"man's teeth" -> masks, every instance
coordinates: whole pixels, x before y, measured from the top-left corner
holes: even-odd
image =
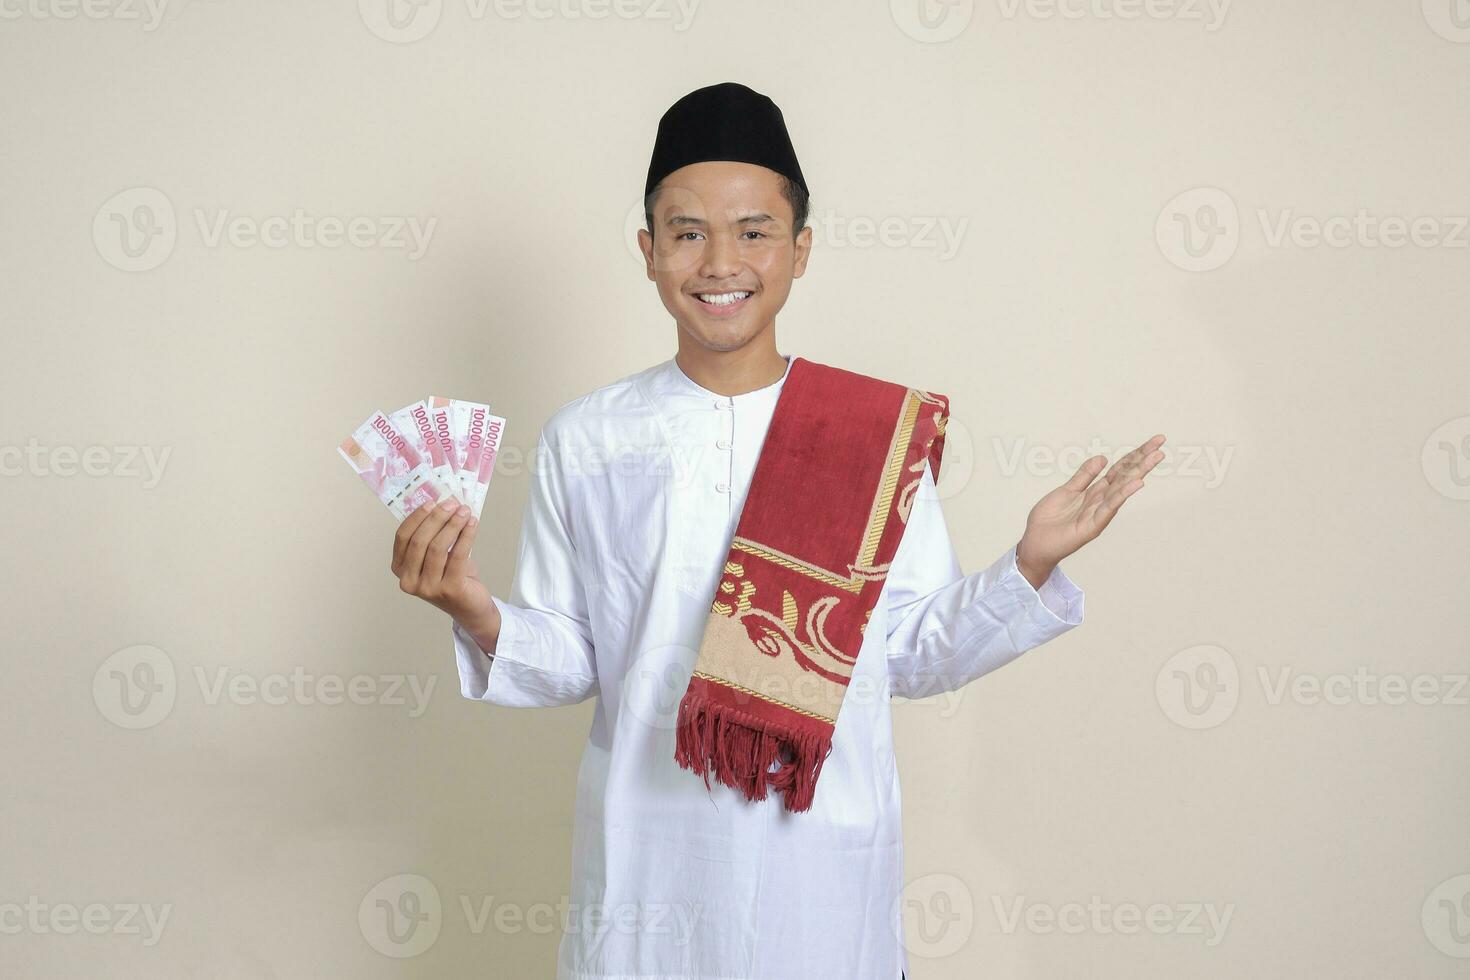
[[[728,293],[714,294],[696,294],[701,301],[714,305],[727,305],[742,300],[751,294],[747,290]]]

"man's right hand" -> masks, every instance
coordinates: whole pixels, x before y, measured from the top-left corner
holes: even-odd
[[[442,505],[426,503],[404,518],[395,535],[391,568],[403,592],[420,598],[445,611],[467,631],[487,654],[493,654],[500,627],[500,613],[471,560],[471,551],[479,525],[469,509],[451,498]]]

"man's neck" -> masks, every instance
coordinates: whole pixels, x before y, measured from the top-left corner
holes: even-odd
[[[768,342],[761,344],[750,344],[733,351],[713,351],[694,345],[681,345],[675,356],[676,365],[692,380],[704,388],[722,395],[731,396],[742,394],[768,386],[780,380],[786,373],[787,361],[777,352],[773,338]]]

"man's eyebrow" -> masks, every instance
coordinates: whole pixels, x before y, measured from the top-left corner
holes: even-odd
[[[666,219],[666,223],[670,226],[704,226],[708,223],[704,219],[675,212]],[[742,225],[770,223],[774,220],[769,214],[761,212],[738,218],[736,223]]]

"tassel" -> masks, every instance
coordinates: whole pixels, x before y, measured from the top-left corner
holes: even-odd
[[[753,801],[766,799],[768,786],[782,795],[783,807],[792,812],[806,812],[813,803],[816,783],[831,746],[830,734],[802,729],[777,730],[783,727],[694,692],[687,692],[680,703],[677,725],[675,759],[680,767],[702,775],[708,790],[711,776]],[[783,747],[795,756],[789,761],[781,757]],[[769,767],[779,759],[780,764],[773,773]]]

